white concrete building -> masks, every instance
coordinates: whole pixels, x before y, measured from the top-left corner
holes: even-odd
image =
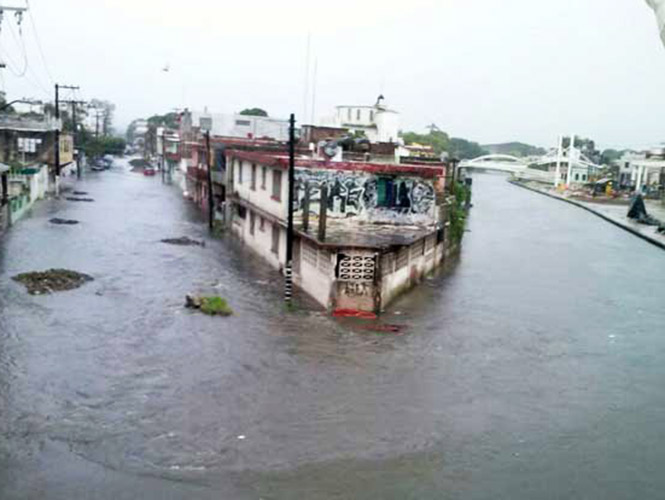
[[[351,132],[363,132],[369,141],[374,143],[379,142],[389,142],[398,143],[398,138],[400,121],[398,112],[389,108],[384,105],[382,96],[381,95],[376,104],[372,106],[364,105],[341,105],[336,107],[334,116],[323,119],[321,125],[326,126],[347,128]]]
[[[212,136],[234,137],[254,139],[269,138],[284,141],[288,140],[289,130],[289,124],[288,120],[257,116],[251,116],[236,114],[212,113],[205,111],[191,111],[187,110],[183,113],[181,126],[188,130],[195,129],[202,131],[208,130]]]

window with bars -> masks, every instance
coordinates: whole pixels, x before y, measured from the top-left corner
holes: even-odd
[[[274,169],[273,172],[272,198],[277,201],[281,201],[282,181],[282,173],[280,170]]]
[[[263,166],[261,168],[261,188],[262,190],[266,190],[267,175],[267,167]]]
[[[411,246],[411,256],[415,258],[419,257],[423,255],[424,255],[424,249],[425,247],[423,238],[415,243]]]
[[[397,254],[396,265],[396,270],[404,268],[408,266],[409,258],[409,247],[401,247]]]
[[[251,170],[250,189],[252,190],[256,190],[256,188],[257,168],[255,164],[251,164]]]
[[[318,266],[317,265],[318,257],[318,251],[316,247],[308,243],[303,243],[302,248],[302,255],[303,261],[314,267]]]
[[[394,269],[395,261],[395,253],[387,253],[382,256],[381,263],[381,270],[382,276],[386,276],[392,273]]]
[[[329,275],[332,269],[331,256],[330,252],[326,250],[319,250],[318,255],[318,267],[321,272],[327,275]]]

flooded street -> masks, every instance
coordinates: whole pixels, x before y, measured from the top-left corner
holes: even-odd
[[[406,326],[401,334],[368,332],[361,323],[335,321],[305,301],[294,314],[283,311],[281,277],[230,237],[210,239],[203,216],[172,187],[121,168],[88,175],[75,186],[95,202],[77,203],[64,199],[43,201],[0,240],[0,499],[381,499],[656,498],[664,490],[665,437],[665,335],[665,252],[580,209],[508,184],[501,175],[476,175],[473,206],[459,264],[395,302],[381,321]],[[70,268],[95,278],[78,289],[45,296],[32,296],[10,278],[18,273],[53,268]],[[186,293],[219,293],[236,312],[229,318],[208,317],[183,308]],[[168,245],[159,240],[183,236],[205,241],[205,247]],[[48,223],[53,217],[80,221],[73,226]]]

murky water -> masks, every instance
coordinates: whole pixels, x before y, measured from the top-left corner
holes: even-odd
[[[402,334],[371,333],[356,324],[329,319],[305,302],[296,313],[283,312],[280,277],[231,239],[211,240],[199,213],[157,177],[150,178],[120,170],[89,175],[75,186],[96,201],[85,204],[56,199],[42,203],[0,241],[0,499],[142,498],[268,499],[615,498],[656,498],[665,488],[665,390],[665,308],[665,253],[581,210],[510,185],[500,176],[480,175],[475,179],[474,206],[460,262],[449,274],[434,278],[396,303],[382,321],[407,326]],[[62,266],[92,275],[96,280],[79,289],[49,296],[30,296],[9,278],[16,273]],[[227,298],[237,314],[229,318],[211,318],[183,309],[185,293],[214,291]],[[206,247],[177,247],[159,242],[178,235],[206,241]],[[79,225],[59,226],[47,222],[53,217],[80,220]]]

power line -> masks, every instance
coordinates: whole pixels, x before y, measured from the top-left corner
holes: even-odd
[[[26,0],[26,5],[28,8],[28,16],[30,20],[33,30],[33,35],[37,44],[38,49],[44,68],[49,79],[51,84],[53,84],[54,80],[51,75],[42,47],[34,19],[32,14],[32,10],[30,9],[29,0]]]

